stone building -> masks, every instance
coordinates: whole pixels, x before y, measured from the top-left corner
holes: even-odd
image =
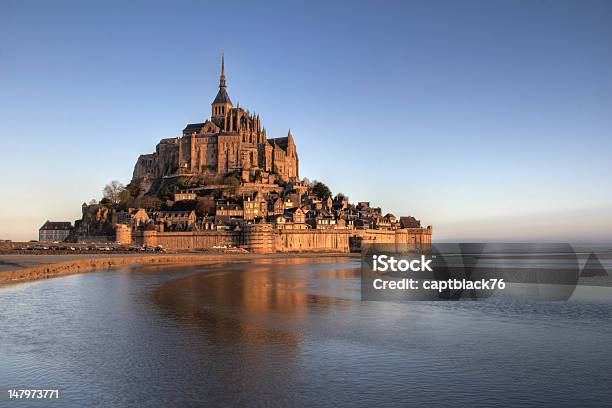
[[[170,176],[188,175],[199,175],[220,176],[236,173],[254,178],[264,172],[274,174],[283,182],[299,181],[299,159],[294,139],[290,131],[285,137],[267,139],[267,134],[259,116],[233,104],[227,90],[223,56],[222,58],[219,90],[211,105],[211,116],[203,122],[189,124],[183,129],[181,137],[160,140],[155,153],[140,156],[135,167],[133,175],[134,180],[146,177],[157,179]]]
[[[167,228],[182,229],[186,229],[191,228],[196,224],[197,219],[195,211],[161,211],[155,215],[158,222],[163,224]]]
[[[174,202],[183,201],[195,200],[197,199],[197,195],[195,191],[191,190],[181,190],[174,193]]]
[[[150,220],[149,216],[145,209],[141,208],[130,208],[126,211],[120,211],[112,213],[112,221],[113,225],[122,224],[129,225],[133,227],[137,227],[148,224]]]
[[[400,225],[400,228],[421,228],[421,222],[415,218],[411,216],[402,216],[399,221]]]
[[[39,242],[61,242],[65,240],[69,235],[73,225],[69,222],[55,222],[47,220],[39,230]]]
[[[237,204],[220,204],[216,206],[215,222],[222,222],[227,223],[235,219],[242,219],[244,216],[244,212],[241,206]]]
[[[264,218],[268,215],[267,210],[268,205],[265,198],[258,191],[251,196],[249,196],[243,201],[244,215],[244,220],[247,221]]]

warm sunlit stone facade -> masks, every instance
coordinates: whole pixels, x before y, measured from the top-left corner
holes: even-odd
[[[140,156],[134,169],[133,180],[146,177],[159,178],[183,175],[224,175],[234,172],[240,172],[244,175],[250,175],[266,173],[275,175],[284,182],[299,180],[299,160],[296,146],[291,131],[284,137],[268,139],[265,128],[262,126],[260,117],[238,106],[235,108],[227,92],[223,58],[222,64],[219,90],[212,104],[211,117],[200,123],[187,124],[180,137],[160,140],[155,153]]]

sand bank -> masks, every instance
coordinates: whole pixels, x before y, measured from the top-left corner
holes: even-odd
[[[78,273],[84,273],[99,270],[108,270],[127,265],[139,264],[146,265],[175,264],[188,264],[229,263],[246,262],[265,259],[300,258],[346,257],[348,254],[277,254],[267,255],[245,254],[178,254],[174,255],[152,254],[148,255],[128,254],[105,255],[99,254],[89,255],[10,255],[0,256],[0,265],[11,269],[0,270],[0,284],[17,283],[57,277]]]

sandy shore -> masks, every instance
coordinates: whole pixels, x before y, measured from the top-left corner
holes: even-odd
[[[132,254],[128,253],[124,254],[80,254],[4,254],[0,255],[0,274],[6,271],[10,271],[18,269],[27,268],[44,265],[72,261],[91,259],[106,258],[143,257],[143,254],[136,253]],[[145,254],[154,256],[158,254]]]
[[[89,254],[37,255],[0,255],[0,285],[46,279],[79,273],[84,273],[99,270],[110,270],[121,266],[135,264],[149,265],[170,264],[202,264],[222,262],[226,263],[247,262],[260,259],[301,258],[349,256],[348,254],[316,254],[272,254],[268,255],[248,254],[178,254],[174,255],[156,254]]]

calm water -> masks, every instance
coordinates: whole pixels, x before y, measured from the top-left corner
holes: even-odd
[[[521,303],[510,301],[384,303],[359,301],[358,263],[348,259],[319,259],[316,263],[304,260],[276,260],[257,264],[207,267],[136,268],[87,274],[0,288],[0,392],[13,388],[59,388],[62,398],[54,404],[7,400],[7,395],[0,396],[0,406],[37,406],[181,406],[293,406],[302,407],[352,406],[487,407],[491,406],[612,407],[612,288],[595,288],[597,295],[562,303]]]

